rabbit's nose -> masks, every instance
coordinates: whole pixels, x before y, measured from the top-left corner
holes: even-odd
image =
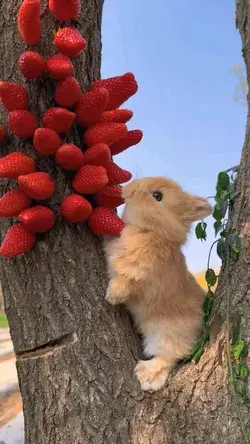
[[[139,185],[138,184],[138,188],[135,190],[139,193],[141,194],[139,195],[144,195],[148,194],[148,191],[144,188]]]

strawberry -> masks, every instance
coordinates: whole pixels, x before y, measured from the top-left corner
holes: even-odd
[[[120,139],[111,145],[110,147],[112,155],[116,155],[124,151],[128,148],[137,144],[142,140],[143,135],[142,131],[138,130],[130,130],[132,131],[128,131],[127,135],[123,138]]]
[[[101,143],[94,145],[90,148],[87,149],[84,154],[84,164],[88,164],[92,165],[103,166],[105,167],[105,164],[111,160],[111,155],[109,147],[105,144],[104,143]]]
[[[59,165],[66,170],[73,171],[77,171],[84,163],[84,155],[82,151],[76,145],[72,144],[63,144],[58,150],[56,154],[56,160]]]
[[[52,13],[53,13],[57,20],[62,21],[78,20],[77,19],[78,15],[79,16],[81,4],[80,0],[49,0],[49,8]]]
[[[8,118],[9,126],[11,130],[14,135],[20,138],[26,138],[33,137],[34,133],[38,126],[38,122],[35,116],[31,112],[24,110],[14,110],[9,114]]]
[[[83,197],[79,195],[75,194],[71,194],[73,195],[70,195],[64,199],[61,205],[61,212],[64,217],[68,222],[73,223],[78,223],[83,222],[88,219],[88,218],[92,211],[92,207],[90,203]]]
[[[54,194],[56,190],[55,182],[48,173],[42,172],[36,172],[31,174],[23,175],[19,176],[18,181],[19,185],[27,195],[33,199],[40,200],[46,200],[51,198]]]
[[[13,217],[17,216],[24,210],[25,210],[30,207],[31,203],[31,199],[20,189],[15,189],[5,194],[0,200],[0,217]]]
[[[117,109],[132,96],[136,93],[138,89],[138,85],[133,74],[131,73],[127,73],[121,76],[105,79],[99,80],[93,83],[91,89],[103,87],[109,91],[109,100],[106,107],[106,110],[110,110]]]
[[[132,178],[132,174],[128,171],[122,169],[112,161],[111,161],[105,165],[106,170],[110,185],[118,185],[127,182]]]
[[[86,165],[81,167],[79,171],[77,172],[75,177],[73,181],[73,187],[75,191],[81,194],[92,194],[96,193],[102,189],[108,183],[108,179],[105,168],[101,166]]]
[[[69,57],[75,57],[79,55],[81,51],[85,49],[87,45],[86,41],[76,29],[65,27],[57,32],[54,41],[57,51]]]
[[[0,84],[0,99],[2,103],[3,106],[9,111],[27,109],[29,106],[29,96],[27,91],[23,86],[16,83],[10,82],[1,81]]]
[[[19,255],[29,251],[33,248],[36,240],[36,235],[27,231],[21,224],[15,224],[9,229],[1,246],[0,251],[0,255],[6,258],[13,258]]]
[[[57,54],[49,59],[47,62],[47,70],[51,77],[55,80],[62,80],[72,75],[74,70],[73,64],[72,63],[70,59],[66,56],[62,54]]]
[[[96,207],[88,219],[88,224],[90,229],[94,234],[99,235],[105,235],[119,237],[124,227],[124,223],[111,209],[103,207]]]
[[[0,143],[3,143],[6,137],[7,133],[5,128],[4,125],[0,124]]]
[[[98,123],[87,130],[84,137],[85,142],[89,147],[98,143],[104,143],[108,145],[112,143],[125,136],[127,132],[127,128],[125,124],[119,123]]]
[[[27,45],[36,45],[40,42],[41,36],[41,21],[40,17],[41,11],[41,5],[40,0],[24,0],[19,10],[18,17],[18,24],[19,32],[22,38]]]
[[[56,88],[55,94],[54,98],[57,104],[63,107],[72,107],[75,103],[79,101],[81,93],[81,89],[79,84],[77,80],[72,76],[71,77],[67,77],[66,79],[59,82]]]
[[[95,201],[98,206],[104,206],[104,207],[113,209],[123,204],[125,202],[124,201],[122,197],[122,188],[119,186],[114,185],[110,185],[108,184],[100,191],[94,196]]]
[[[61,145],[61,140],[59,136],[55,131],[48,128],[38,128],[35,132],[33,140],[33,143],[36,150],[40,155],[47,155],[49,156],[55,154]]]
[[[87,126],[100,121],[102,115],[105,109],[106,105],[108,101],[109,95],[108,91],[104,88],[96,88],[95,90],[82,94],[78,103],[76,111],[76,117],[78,122],[83,125]]]
[[[56,218],[55,213],[49,208],[41,205],[37,205],[33,207],[23,211],[19,214],[18,218],[24,228],[29,231],[37,233],[43,233],[48,231],[52,229],[55,224]]]
[[[23,76],[27,79],[38,79],[42,77],[46,70],[47,65],[45,60],[41,55],[36,52],[32,51],[26,51],[19,57],[19,61],[18,62],[19,68]]]
[[[125,109],[114,109],[116,110],[105,111],[102,115],[99,122],[103,122],[110,123],[112,122],[117,123],[127,123],[133,116],[133,112],[129,110]]]
[[[34,159],[27,156],[22,153],[18,152],[14,152],[7,155],[0,159],[0,178],[17,179],[21,175],[32,173],[36,171],[36,164]]]
[[[52,108],[50,109],[44,114],[43,119],[43,123],[44,127],[51,129],[58,133],[65,133],[69,131],[73,125],[73,124],[75,120],[75,114],[71,112],[64,108],[58,108]]]

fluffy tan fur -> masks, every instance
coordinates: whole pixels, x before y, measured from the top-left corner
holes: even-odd
[[[132,314],[138,327],[144,338],[144,353],[153,359],[138,362],[135,372],[143,390],[154,391],[159,390],[164,384],[169,373],[178,360],[183,358],[190,353],[200,333],[202,324],[204,292],[188,270],[182,250],[182,246],[186,241],[192,222],[202,219],[211,214],[212,209],[206,199],[193,196],[183,191],[179,185],[169,179],[161,178],[148,178],[134,181],[124,188],[123,193],[126,205],[123,216],[125,227],[119,238],[110,240],[106,243],[106,250],[110,275],[110,280],[106,296],[107,301],[112,304],[124,303]],[[163,199],[158,202],[160,192]]]

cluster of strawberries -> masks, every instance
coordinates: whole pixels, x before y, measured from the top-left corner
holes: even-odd
[[[74,68],[70,57],[76,57],[86,48],[87,43],[76,29],[65,27],[56,32],[54,41],[58,54],[46,61],[41,55],[33,51],[27,51],[19,57],[19,67],[22,74],[26,79],[40,79],[46,72],[57,82],[54,98],[57,105],[46,112],[41,120],[44,127],[40,127],[35,115],[29,111],[30,101],[28,91],[20,84],[0,81],[0,102],[9,113],[8,118],[9,128],[15,136],[23,139],[32,138],[35,151],[42,156],[55,156],[55,161],[65,170],[75,172],[72,186],[75,193],[66,197],[61,204],[61,213],[69,223],[78,223],[88,221],[89,227],[94,234],[118,236],[123,228],[123,223],[114,210],[123,203],[121,185],[131,179],[131,173],[122,169],[112,161],[112,157],[139,143],[143,133],[139,130],[128,131],[126,124],[134,115],[130,110],[120,109],[121,105],[137,92],[138,86],[133,74],[129,72],[122,76],[99,80],[93,83],[89,92],[82,93],[80,85],[73,75]],[[55,225],[56,215],[52,210],[38,202],[50,199],[56,191],[56,185],[52,177],[46,172],[36,171],[36,161],[23,153],[14,152],[0,159],[0,178],[12,179],[17,181],[19,188],[9,192],[0,199],[0,217],[18,217],[19,223],[12,226],[7,233],[0,249],[0,255],[11,258],[30,250],[36,242],[36,233],[45,233]],[[24,0],[19,10],[18,21],[20,35],[27,45],[37,45],[41,38],[41,7],[40,0]],[[49,0],[50,10],[59,21],[77,20],[80,9],[80,0]],[[85,128],[84,141],[85,152],[72,143],[63,143],[61,137],[70,131],[75,122]],[[6,133],[5,128],[0,124],[0,142],[4,140]],[[83,196],[90,196],[93,205]]]

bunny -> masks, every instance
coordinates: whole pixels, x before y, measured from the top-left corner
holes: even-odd
[[[186,241],[192,222],[202,219],[212,213],[212,208],[206,199],[193,196],[183,191],[181,187],[171,180],[160,177],[154,178],[138,179],[124,187],[123,192],[125,203],[125,209],[122,217],[125,223],[125,227],[119,238],[112,238],[107,242],[105,247],[110,276],[110,280],[105,298],[112,305],[124,303],[131,313],[138,328],[144,339],[144,354],[152,359],[139,361],[134,370],[143,390],[156,391],[163,387],[170,372],[177,362],[190,354],[202,330],[204,292],[187,268],[186,262],[182,250],[182,246]]]

